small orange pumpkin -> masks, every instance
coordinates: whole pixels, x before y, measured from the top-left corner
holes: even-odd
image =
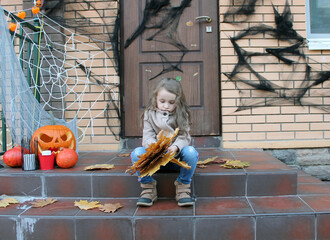
[[[19,18],[24,19],[26,16],[26,12],[22,11],[23,12],[18,12],[17,15]]]
[[[72,149],[65,148],[59,152],[56,158],[56,163],[59,167],[64,168],[70,168],[76,165],[76,164],[78,160],[78,154]]]
[[[50,150],[55,153],[62,148],[67,148],[75,150],[76,148],[76,140],[74,135],[72,131],[67,127],[63,125],[46,125],[36,130],[32,136],[30,144],[30,148],[32,153],[38,150],[38,154],[46,150]],[[35,139],[37,142],[37,149],[35,149]]]
[[[41,0],[37,0],[36,2],[35,0],[35,6],[40,7],[42,6],[42,1]]]
[[[9,26],[10,31],[14,32],[15,31],[17,27],[17,23],[10,23]]]
[[[30,154],[29,150],[20,146],[13,146],[15,147],[11,149],[6,151],[3,156],[3,160],[5,164],[11,167],[18,167],[22,166],[22,154]]]
[[[40,10],[40,8],[36,6],[32,7],[32,13],[34,14],[38,14]]]

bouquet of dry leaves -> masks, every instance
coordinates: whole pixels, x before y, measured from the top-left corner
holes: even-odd
[[[189,165],[182,161],[175,159],[174,157],[176,153],[172,152],[168,152],[168,148],[171,144],[179,132],[179,128],[176,128],[173,134],[164,133],[162,130],[157,136],[158,141],[155,143],[151,143],[146,150],[146,153],[142,154],[137,162],[132,166],[125,171],[130,173],[132,176],[137,170],[140,174],[140,178],[148,175],[150,176],[159,170],[161,166],[164,166],[170,162],[172,162],[178,165],[187,169],[191,168]]]

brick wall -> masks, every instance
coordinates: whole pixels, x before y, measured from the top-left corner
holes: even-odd
[[[92,28],[92,32],[84,31],[85,32],[76,31],[77,34],[72,39],[66,38],[61,34],[47,32],[53,41],[57,39],[59,46],[67,41],[74,42],[74,49],[67,48],[65,66],[68,69],[78,65],[74,58],[79,59],[87,69],[92,65],[91,71],[99,80],[108,82],[108,87],[96,84],[95,79],[87,86],[85,82],[92,79],[87,79],[86,75],[78,67],[67,72],[68,79],[67,83],[68,85],[67,92],[73,89],[76,94],[69,94],[65,99],[65,106],[68,107],[64,116],[66,120],[70,120],[74,117],[78,118],[79,147],[79,151],[114,150],[120,149],[120,141],[111,132],[107,122],[111,122],[111,126],[119,133],[120,125],[120,120],[117,118],[107,120],[103,112],[109,102],[109,93],[113,99],[117,99],[116,105],[120,106],[119,86],[119,78],[114,66],[113,59],[114,54],[110,51],[107,52],[108,58],[100,51],[95,50],[100,47],[105,49],[109,47],[109,39],[104,39],[103,36],[110,36],[117,16],[118,5],[118,1],[89,1],[89,3],[66,0],[59,10],[53,10],[52,14],[58,17],[63,17],[67,20],[74,20],[82,17],[87,18],[86,25],[80,23],[79,28],[85,30],[94,23],[99,24],[99,26]],[[27,0],[16,1],[2,0],[0,2],[2,7],[9,11],[15,12],[33,7],[33,1]],[[56,110],[50,109],[45,110],[53,110],[55,117],[62,117],[60,111],[58,115]],[[62,33],[75,32],[75,26],[72,28]],[[32,17],[30,11],[26,11],[28,19]],[[105,42],[100,45],[100,42],[92,39],[100,39]],[[56,101],[50,105],[62,105]],[[53,24],[54,29],[60,28]],[[108,110],[113,113],[113,107]],[[44,22],[48,21],[45,17]],[[58,50],[62,47],[58,46]]]
[[[325,106],[330,104],[329,90],[330,86],[329,82],[311,89],[304,99],[304,106],[294,106],[290,103],[281,100],[278,104],[265,107],[257,107],[237,112],[236,111],[240,104],[240,98],[246,101],[253,101],[264,97],[265,93],[261,91],[246,87],[242,96],[237,87],[222,74],[220,75],[221,89],[223,148],[263,148],[267,149],[286,148],[299,148],[330,147],[330,114],[318,108],[310,106],[316,104]],[[269,0],[258,1],[255,12],[252,17],[239,24],[223,23],[223,16],[230,6],[231,0],[219,1],[220,25],[220,46],[221,72],[230,73],[238,62],[237,57],[229,37],[235,36],[244,29],[263,23],[270,26],[274,26],[274,14],[272,6],[272,1],[277,10],[282,13],[286,0],[273,1]],[[264,77],[280,86],[296,89],[300,87],[305,72],[303,67],[294,69],[278,62],[274,62],[270,57],[264,56],[252,58],[250,63],[256,71]],[[120,142],[115,139],[109,129],[105,118],[101,116],[94,121],[94,136],[92,136],[91,129],[87,130],[80,144],[80,150],[114,150],[120,148]],[[90,9],[82,8],[79,13],[89,18],[95,22],[103,21],[110,25],[113,23],[117,13],[118,1],[96,1],[92,2],[101,13],[101,17]],[[280,41],[271,36],[263,35],[255,35],[239,40],[239,45],[247,51],[256,52],[265,52],[266,47],[277,47],[286,46],[286,43]],[[297,0],[288,0],[293,18],[293,27],[301,36],[306,37],[305,26],[305,1]],[[303,51],[308,57],[308,62],[315,73],[322,70],[329,70],[330,51],[310,51],[305,47]],[[22,1],[1,0],[0,5],[11,11],[21,10]],[[68,18],[74,18],[77,13],[72,11],[72,5],[67,4],[63,15]],[[92,70],[100,74],[104,73],[104,63],[102,59],[96,59],[98,67]],[[87,97],[92,100],[98,95],[100,90],[96,86],[92,86]],[[256,80],[250,72],[242,72],[240,76],[248,80]],[[113,83],[119,83],[119,78],[115,73],[114,68],[110,68],[114,76]],[[102,109],[107,102],[106,96],[99,106]],[[66,117],[71,118],[75,113],[68,111]],[[87,100],[82,103],[88,106],[92,102]],[[80,128],[89,123],[82,121]],[[67,98],[68,104],[75,100]],[[114,122],[120,127],[118,119]],[[71,1],[73,5],[75,1]]]
[[[22,10],[23,2],[23,0],[0,0],[0,5],[5,9],[9,11],[17,11]]]
[[[95,84],[91,84],[85,94],[83,104],[88,108],[92,107],[96,98],[98,98],[97,104],[95,104],[91,113],[92,121],[88,119],[79,122],[78,126],[82,131],[86,130],[79,144],[79,149],[83,151],[106,150],[116,150],[120,148],[120,143],[112,134],[107,124],[107,120],[103,114],[100,114],[109,101],[107,94],[110,89],[106,89],[103,95],[104,88]],[[118,3],[117,1],[96,1],[89,1],[89,4],[85,3],[77,3],[74,1],[65,1],[67,2],[64,7],[64,18],[68,20],[79,18],[82,16],[89,20],[91,24],[96,23],[101,23],[102,27],[99,26],[94,29],[95,33],[84,32],[84,36],[92,38],[98,38],[100,35],[109,33],[109,29],[113,26],[117,15]],[[105,59],[103,54],[94,56],[93,61],[93,66],[91,70],[98,78],[106,79],[112,84],[119,84],[119,78],[111,61],[111,59]],[[68,52],[69,55],[73,54],[80,59],[86,58],[85,54],[96,54],[95,50],[91,46],[88,50],[88,45],[96,46],[98,44],[91,39],[79,38],[85,43],[77,44],[76,48],[85,51],[81,53],[77,52],[72,53]],[[66,118],[70,118],[76,114],[76,109],[74,108],[66,112]],[[75,97],[66,99],[68,105],[72,103],[75,105],[79,108],[78,103],[73,103],[73,102],[77,100]],[[115,125],[114,127],[120,128],[120,122],[118,119],[111,122]],[[119,88],[114,88],[113,94],[119,97]],[[78,118],[87,113],[84,110],[79,113]],[[86,129],[87,125],[93,125],[93,128],[90,127]],[[119,100],[116,105],[120,106]],[[82,28],[87,26],[78,26]],[[83,89],[84,85],[80,87]]]
[[[295,106],[288,101],[279,98],[277,103],[264,107],[256,107],[267,95],[271,96],[271,93],[263,91],[247,86],[240,87],[241,93],[235,84],[222,74],[221,79],[223,147],[228,148],[299,148],[326,147],[330,146],[330,113],[319,109],[323,106],[329,106],[329,97],[330,85],[329,81],[325,84],[314,87],[308,91],[303,99],[303,106]],[[244,30],[262,23],[272,27],[275,27],[273,4],[281,15],[285,6],[286,0],[272,1],[268,0],[258,1],[253,16],[238,24],[223,23],[224,16],[231,4],[231,0],[220,1],[219,11],[220,15],[220,44],[221,72],[231,72],[238,61],[229,38],[236,36]],[[250,65],[260,74],[268,80],[280,86],[289,88],[293,91],[302,87],[302,80],[304,79],[305,69],[303,62],[299,62],[294,66],[289,66],[275,60],[270,56],[258,56],[250,59]],[[245,50],[251,52],[258,52],[265,53],[265,47],[276,48],[290,45],[286,42],[280,41],[272,36],[265,34],[257,34],[245,37],[236,42]],[[307,61],[312,68],[313,73],[324,70],[329,70],[329,63],[330,51],[309,51],[306,47],[300,48],[308,57]],[[293,27],[302,37],[306,38],[305,13],[305,1],[294,1],[288,0],[293,18]],[[247,80],[256,80],[255,76],[245,69],[239,75]],[[251,103],[252,107],[246,110],[235,112],[242,103]],[[317,104],[319,108],[312,107],[313,104]]]

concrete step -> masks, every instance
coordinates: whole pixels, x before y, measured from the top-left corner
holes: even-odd
[[[329,239],[330,233],[329,223],[330,217],[329,194],[320,195],[312,195],[253,197],[197,198],[193,207],[179,207],[174,199],[160,199],[151,207],[136,207],[136,198],[94,198],[85,200],[98,201],[102,204],[109,203],[119,203],[124,206],[113,213],[104,213],[97,209],[89,210],[81,210],[73,205],[76,198],[58,198],[57,202],[42,208],[32,208],[28,202],[10,205],[9,207],[0,209],[0,223],[1,239],[66,239],[85,240],[96,239],[100,240],[107,239],[147,240],[162,239],[189,239],[193,240],[208,239],[244,240],[255,239],[266,240],[325,239]]]
[[[131,176],[124,171],[130,166],[130,157],[119,157],[117,152],[92,152],[80,153],[78,165],[70,169],[55,169],[47,171],[24,171],[7,167],[0,170],[0,193],[5,197],[15,197],[21,202],[0,209],[0,239],[16,239],[20,240],[31,239],[63,240],[118,239],[138,240],[187,239],[191,240],[210,239],[278,240],[313,239],[330,239],[330,186],[299,170],[290,168],[268,154],[260,151],[221,151],[217,149],[199,149],[201,160],[215,156],[222,158],[249,161],[251,166],[244,169],[225,169],[215,164],[197,169],[193,181],[194,207],[179,207],[174,198],[174,183],[177,173],[157,173],[159,200],[151,207],[137,207],[136,204],[140,191],[136,176]],[[78,200],[98,201],[102,204],[109,203],[119,203],[123,206],[114,213],[105,213],[97,209],[89,210],[81,210],[73,204]],[[37,198],[54,197],[58,201],[42,208],[33,208],[30,202]],[[101,163],[115,163],[115,170],[83,171],[86,166]]]
[[[141,190],[136,176],[132,176],[124,172],[131,164],[129,157],[119,157],[118,153],[92,152],[80,153],[78,163],[74,168],[66,169],[56,168],[52,170],[46,170],[24,171],[19,168],[7,168],[0,169],[0,193],[10,195],[44,197],[48,196],[57,197],[86,197],[101,198],[106,197],[115,198],[138,197]],[[217,156],[221,159],[226,159],[246,161],[250,162],[251,166],[244,169],[226,169],[217,164],[211,164],[204,168],[197,168],[193,177],[192,190],[193,196],[198,197],[226,197],[249,196],[266,196],[295,195],[297,192],[297,171],[289,167],[266,152],[252,151],[220,151],[216,149],[200,149],[200,160],[204,160],[207,158]],[[159,197],[173,197],[175,193],[174,182],[178,174],[176,173],[155,173],[155,178],[158,182]],[[105,163],[114,164],[115,168],[111,170],[84,171],[84,167],[95,164],[101,164]]]

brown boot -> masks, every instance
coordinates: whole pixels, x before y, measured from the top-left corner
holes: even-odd
[[[157,192],[156,185],[157,183],[155,179],[153,182],[145,184],[141,183],[142,193],[141,191],[140,197],[137,202],[137,205],[140,206],[152,206],[154,201],[158,200],[157,199]]]
[[[176,201],[178,201],[178,205],[181,206],[191,206],[193,205],[193,201],[190,195],[191,191],[190,186],[190,184],[184,184],[177,181],[175,181],[176,193]]]

